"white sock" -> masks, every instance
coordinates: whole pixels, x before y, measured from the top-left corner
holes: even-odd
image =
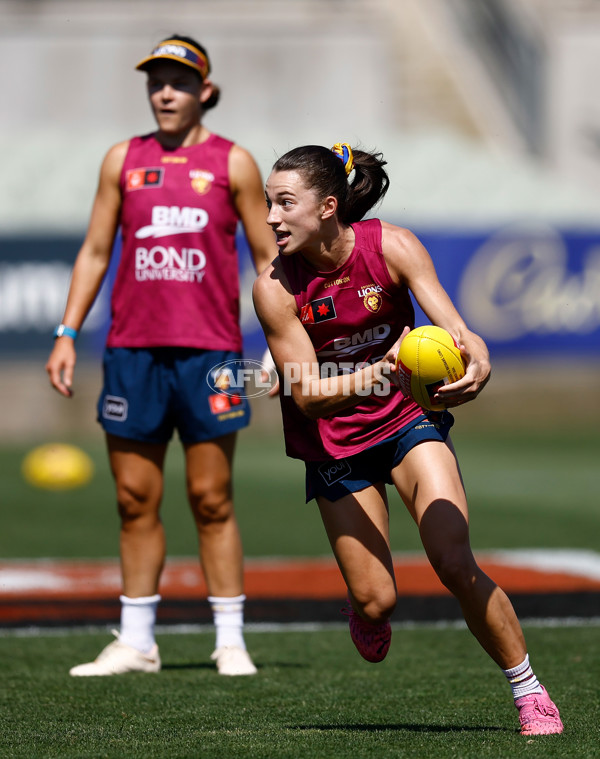
[[[542,688],[529,663],[529,658],[527,654],[524,661],[516,667],[503,671],[511,687],[514,699],[535,693],[542,693]]]
[[[243,636],[243,622],[244,602],[247,596],[243,595],[235,597],[219,597],[209,596],[208,600],[211,605],[216,631],[216,641],[215,648],[217,649],[223,646],[236,646],[246,650],[246,647]]]
[[[154,631],[158,603],[162,597],[157,594],[153,596],[132,598],[122,595],[120,597],[121,605],[121,619],[119,641],[144,653],[149,653],[155,644]]]

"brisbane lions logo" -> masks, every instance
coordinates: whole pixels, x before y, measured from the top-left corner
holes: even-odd
[[[378,312],[382,304],[382,300],[381,296],[377,293],[372,293],[365,296],[363,302],[366,309],[374,313]]]
[[[371,284],[362,287],[358,291],[358,295],[363,298],[363,303],[366,309],[373,313],[377,313],[380,309],[383,301],[381,296],[382,286]]]
[[[211,172],[199,170],[190,170],[190,176],[191,186],[195,192],[201,195],[208,193],[211,188],[215,178]]]

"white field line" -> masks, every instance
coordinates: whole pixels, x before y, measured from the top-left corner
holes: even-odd
[[[595,580],[600,580],[600,553],[591,550],[575,549],[516,549],[485,552],[477,555],[478,561],[488,560],[507,566],[515,566],[533,569],[544,572],[561,573],[584,577]]]
[[[100,625],[96,626],[87,626],[46,628],[34,626],[0,629],[0,638],[63,637],[78,635],[110,633],[113,626]],[[246,633],[286,633],[293,632],[312,633],[325,632],[329,630],[347,630],[347,624],[342,622],[324,623],[247,623],[244,629]],[[600,617],[581,618],[577,617],[567,617],[563,618],[526,618],[519,620],[524,628],[557,628],[600,627]],[[207,634],[214,635],[214,628],[212,624],[179,624],[177,625],[157,625],[155,631],[158,636],[195,634]],[[435,629],[440,630],[467,629],[463,620],[447,621],[441,620],[433,622],[410,622],[392,623],[393,630]]]
[[[477,552],[476,557],[481,564],[487,561],[506,566],[528,568],[543,572],[562,573],[600,581],[600,553],[590,550],[562,549],[524,549]],[[66,590],[78,582],[72,578],[61,575],[61,566],[76,567],[77,560],[62,561],[50,559],[12,560],[0,562],[0,593],[14,593],[38,590],[55,591]],[[272,567],[274,571],[283,564],[288,566],[333,563],[332,557],[265,557],[246,560],[246,566],[250,569],[254,567],[262,569]],[[98,562],[99,568],[95,575],[95,583],[112,587],[120,585],[120,573],[118,560],[113,559],[114,565],[106,566],[106,562]],[[417,559],[426,561],[424,553],[394,554],[394,561],[400,563]],[[174,558],[167,562],[166,571],[181,561],[190,561],[191,559]],[[81,560],[82,565],[94,565],[94,561]],[[198,581],[195,574],[190,580],[192,586]],[[89,583],[91,579],[82,577],[80,582]]]

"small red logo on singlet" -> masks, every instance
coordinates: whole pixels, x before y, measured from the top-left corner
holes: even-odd
[[[337,318],[332,296],[327,297],[315,300],[302,307],[300,316],[302,324],[309,324],[318,323]]]
[[[146,188],[161,187],[163,182],[164,168],[140,168],[126,171],[126,190],[134,190]]]

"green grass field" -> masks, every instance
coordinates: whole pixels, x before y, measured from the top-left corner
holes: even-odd
[[[516,714],[503,676],[464,629],[396,628],[391,653],[382,665],[369,665],[358,657],[345,628],[319,631],[248,632],[247,641],[260,669],[257,678],[219,678],[209,660],[214,638],[212,633],[158,635],[165,668],[161,674],[75,680],[67,675],[70,665],[91,659],[110,638],[106,632],[21,637],[9,632],[0,637],[0,656],[3,662],[0,717],[0,757],[122,758],[300,759],[413,757],[417,759],[545,758],[590,758],[599,756],[598,702],[600,671],[597,624],[574,627],[525,627],[534,668],[560,706],[567,729],[563,735],[527,739],[518,735]],[[557,431],[534,427],[514,433],[501,425],[492,431],[478,424],[458,427],[453,435],[469,495],[474,548],[600,548],[598,445],[595,430],[579,425]],[[24,456],[35,444],[0,447],[2,479],[2,521],[0,557],[9,558],[117,556],[117,522],[112,484],[100,436],[78,442],[95,459],[96,475],[86,488],[58,493],[39,491],[24,482],[19,469]],[[258,427],[241,433],[236,464],[236,506],[248,556],[310,556],[331,554],[315,505],[303,503],[303,465],[285,458],[279,433]],[[169,555],[190,556],[197,550],[185,501],[181,453],[175,443],[168,456],[164,513]],[[390,493],[393,550],[420,550],[417,532],[397,497]]]
[[[599,752],[598,681],[600,670],[598,627],[526,629],[534,666],[558,704],[566,727],[563,735],[528,738],[518,735],[518,723],[509,688],[501,673],[479,648],[466,629],[394,629],[391,652],[381,665],[368,665],[355,651],[346,630],[330,629],[320,632],[249,632],[246,637],[260,670],[257,676],[248,678],[220,678],[208,662],[213,640],[212,634],[158,635],[165,668],[159,675],[129,675],[113,678],[70,678],[66,672],[73,663],[91,657],[108,641],[105,635],[72,634],[67,637],[0,638],[0,653],[3,663],[0,718],[0,756],[13,759],[70,758],[259,759],[349,759],[407,757],[418,759],[596,758]]]
[[[453,434],[470,502],[472,541],[475,550],[494,548],[553,547],[600,549],[600,517],[598,506],[600,487],[599,447],[596,430],[577,427],[571,429],[511,432],[472,428],[461,430],[460,425]],[[4,558],[37,557],[116,557],[118,549],[117,521],[112,482],[100,432],[96,438],[80,443],[95,461],[96,475],[89,485],[73,491],[53,492],[36,489],[23,480],[20,470],[22,459],[33,444],[0,448],[3,526],[0,536],[0,556]],[[313,556],[331,553],[314,503],[304,504],[303,464],[285,457],[279,432],[252,428],[241,433],[236,459],[236,505],[247,556]],[[168,454],[165,498],[163,512],[170,555],[188,556],[196,554],[195,537],[185,499],[182,458],[178,442],[173,443]],[[421,550],[417,532],[395,492],[390,489],[392,541],[394,551]]]

